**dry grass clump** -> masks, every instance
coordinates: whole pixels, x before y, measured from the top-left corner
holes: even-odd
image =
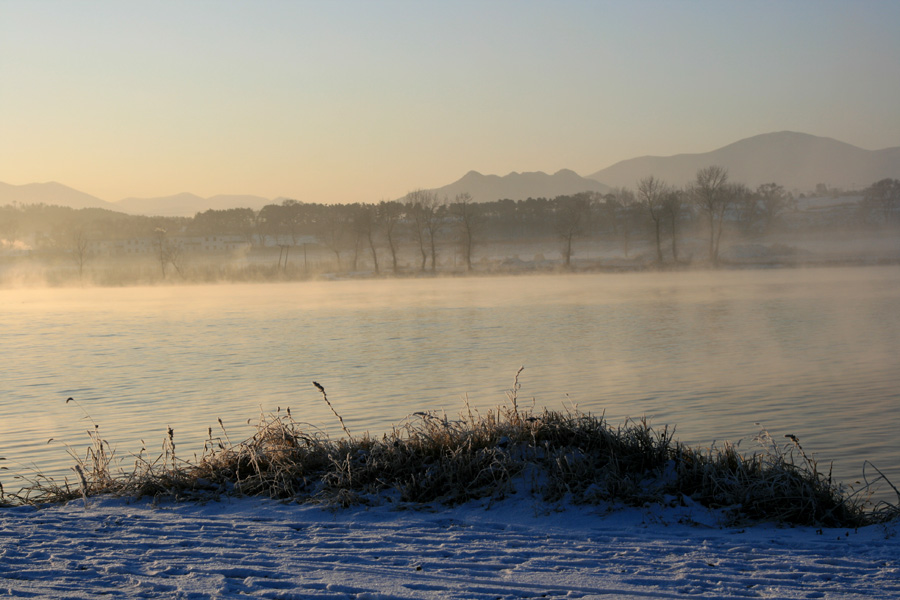
[[[285,499],[300,499],[345,505],[369,502],[390,491],[402,502],[439,502],[456,503],[498,493],[516,471],[516,467],[492,439],[497,433],[486,434],[488,429],[475,427],[473,422],[452,421],[425,412],[412,416],[405,425],[377,439],[367,436],[333,440],[321,433],[311,434],[288,413],[261,417],[257,431],[251,438],[235,445],[220,438],[208,441],[207,451],[191,473],[209,487],[221,492]]]
[[[817,463],[804,452],[796,436],[788,435],[789,443],[780,448],[764,430],[759,439],[768,443],[768,450],[746,455],[740,454],[732,443],[706,452],[695,451],[682,452],[677,463],[679,493],[687,495],[706,506],[715,507],[733,507],[743,517],[752,520],[771,520],[806,525],[843,526],[860,526],[871,520],[864,510],[867,498],[861,499],[857,496],[847,495],[843,487],[832,479],[831,473],[825,474],[819,471]]]
[[[733,445],[702,450],[676,443],[669,428],[654,429],[645,420],[629,421],[614,429],[603,418],[577,411],[519,410],[517,380],[506,405],[482,414],[468,408],[456,419],[432,412],[418,412],[379,438],[352,435],[320,385],[315,384],[340,422],[346,436],[336,440],[294,419],[289,411],[260,416],[256,432],[247,439],[233,444],[220,420],[221,435],[214,436],[211,428],[202,455],[192,463],[176,458],[174,434],[170,429],[159,456],[150,461],[142,450],[130,469],[122,469],[96,426],[90,433],[92,444],[83,456],[73,453],[78,481],[60,483],[37,475],[15,495],[0,493],[0,501],[35,504],[106,494],[193,499],[228,495],[265,496],[276,499],[323,503],[336,506],[390,501],[418,505],[432,503],[458,504],[475,499],[499,499],[530,485],[530,491],[548,502],[567,500],[577,503],[619,502],[634,505],[678,501],[728,509],[736,520],[771,520],[804,525],[857,526],[899,518],[898,505],[869,503],[870,484],[853,494],[820,470],[792,435],[781,448],[764,432],[759,439],[766,445],[751,455],[741,455]]]
[[[100,495],[134,496],[138,497],[155,496],[183,497],[186,491],[198,488],[198,483],[191,471],[190,464],[177,458],[175,452],[174,430],[169,429],[160,454],[154,459],[148,459],[146,447],[133,457],[133,463],[130,470],[122,466],[121,461],[109,444],[100,434],[99,427],[85,411],[85,416],[93,426],[87,433],[91,442],[82,456],[68,446],[68,452],[75,462],[73,470],[77,476],[77,482],[71,482],[66,478],[62,482],[39,473],[31,475],[16,475],[25,483],[16,494],[4,494],[0,485],[0,502],[35,505],[64,502],[83,497],[86,504],[90,497]],[[78,403],[70,398],[65,403]]]

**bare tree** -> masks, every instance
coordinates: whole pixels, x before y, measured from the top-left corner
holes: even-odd
[[[436,272],[436,239],[440,225],[442,205],[436,193],[423,190],[416,190],[407,194],[406,198],[408,207],[413,217],[415,231],[414,233],[422,256],[421,269],[424,272],[430,249],[431,271]]]
[[[573,196],[561,196],[554,199],[555,209],[555,224],[557,234],[563,243],[562,253],[565,267],[570,269],[571,263],[571,258],[574,254],[573,243],[576,237],[583,235],[586,229],[589,213],[589,199],[584,195],[580,194]]]
[[[450,212],[456,219],[456,225],[460,247],[466,266],[467,271],[472,271],[472,255],[476,237],[483,223],[481,207],[472,201],[470,194],[464,193],[456,196],[455,201],[450,207]]]
[[[668,222],[670,227],[673,261],[677,263],[679,261],[678,254],[678,242],[679,227],[682,216],[685,212],[685,193],[681,190],[671,188],[664,194],[662,205],[664,217]]]
[[[763,212],[757,195],[752,193],[747,193],[735,198],[733,211],[736,215],[736,218],[741,230],[746,234],[758,233],[763,217]]]
[[[631,235],[634,218],[634,211],[637,201],[633,192],[625,188],[616,188],[604,197],[603,213],[609,224],[614,236],[618,237],[621,243],[624,257],[628,258],[630,249]]]
[[[655,240],[657,252],[657,263],[661,265],[664,261],[663,257],[661,241],[661,228],[664,216],[664,198],[669,192],[668,186],[662,181],[652,176],[641,179],[638,183],[638,196],[641,202],[647,210],[653,222],[655,231]]]
[[[90,242],[84,230],[80,227],[71,232],[71,256],[73,260],[78,268],[79,276],[79,281],[83,282],[84,268],[89,256],[89,248]]]
[[[398,274],[398,266],[396,240],[396,231],[402,215],[403,209],[402,205],[398,202],[394,201],[381,201],[377,208],[378,221],[381,223],[391,254],[393,274]]]
[[[168,251],[168,257],[169,261],[180,277],[184,278],[185,256],[184,250],[181,244],[170,240]]]
[[[748,220],[742,224],[751,232],[755,227],[755,223],[761,218],[756,195],[752,192],[748,186],[742,183],[733,182],[725,185],[724,190],[726,197],[727,206],[726,210],[734,209],[746,211],[745,218]],[[721,235],[721,227],[718,235]]]
[[[282,272],[286,272],[287,270],[290,249],[293,245],[280,243],[276,245],[278,245],[279,249],[278,268],[282,270]]]
[[[347,247],[347,242],[349,225],[346,207],[342,205],[334,205],[332,206],[321,206],[322,215],[321,222],[321,227],[319,231],[319,241],[334,253],[336,258],[338,271],[342,269],[341,252]]]
[[[353,252],[351,264],[351,271],[358,271],[358,263],[361,251],[365,238],[365,225],[361,214],[361,205],[357,203],[344,206],[348,213]]]
[[[782,186],[774,183],[767,183],[759,185],[756,192],[765,226],[766,232],[771,231],[774,225],[782,214],[796,205],[795,201],[790,194],[786,193]]]
[[[184,273],[183,268],[183,261],[184,257],[181,245],[177,242],[168,238],[167,230],[161,227],[157,227],[154,231],[153,243],[160,266],[162,278],[165,279],[167,272],[167,266],[172,265],[178,274],[183,277]]]
[[[709,259],[714,265],[718,263],[719,246],[725,215],[732,201],[732,197],[727,188],[728,178],[727,170],[719,166],[709,166],[698,171],[694,182],[690,188],[691,196],[701,213],[706,215],[709,227]]]
[[[359,205],[354,205],[354,227],[357,237],[357,255],[361,243],[365,244],[371,252],[374,270],[376,275],[380,273],[378,259],[375,244],[375,234],[378,224],[376,207],[373,205],[361,204]],[[354,260],[354,269],[356,269],[356,254]]]
[[[406,194],[406,205],[407,213],[412,216],[413,235],[418,245],[421,256],[421,261],[420,270],[424,272],[426,267],[428,254],[426,248],[426,242],[427,236],[424,223],[424,219],[421,214],[423,211],[422,205],[428,193],[423,190],[414,190]]]
[[[297,241],[299,221],[294,217],[301,205],[296,200],[286,199],[280,204],[270,204],[263,207],[258,213],[258,231],[267,240],[271,238],[279,249],[278,266],[283,272],[287,270],[290,251]],[[264,246],[267,241],[263,241]]]
[[[282,213],[283,227],[289,234],[292,246],[298,246],[302,234],[302,230],[306,224],[309,208],[304,203],[291,199],[285,199],[282,203],[283,209]]]
[[[166,277],[166,268],[168,264],[167,249],[166,250],[167,240],[166,238],[167,232],[164,228],[157,227],[154,231],[153,243],[160,266],[163,279]]]

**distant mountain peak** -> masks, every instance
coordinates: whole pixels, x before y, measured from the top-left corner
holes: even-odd
[[[0,205],[17,203],[22,205],[35,204],[40,204],[64,206],[76,209],[87,208],[101,208],[111,210],[117,209],[113,204],[55,181],[40,183],[32,183],[21,185],[16,185],[0,183]]]
[[[819,183],[850,190],[863,188],[880,179],[900,175],[900,148],[892,148],[876,151],[865,150],[839,140],[793,131],[781,131],[761,134],[740,140],[709,152],[690,154],[679,154],[667,157],[647,156],[622,161],[588,176],[609,185],[634,188],[638,179],[653,175],[673,185],[683,185],[693,180],[698,169],[711,165],[718,165],[728,169],[730,179],[754,187],[763,183],[776,182],[789,190],[801,192],[812,190]]]
[[[437,193],[439,197],[455,198],[458,194],[467,193],[477,202],[487,202],[503,199],[511,199],[516,200],[541,197],[553,198],[562,195],[568,195],[588,191],[606,192],[609,188],[600,182],[582,177],[573,171],[566,169],[562,169],[551,176],[542,171],[524,172],[511,172],[504,176],[492,175],[484,175],[474,170],[470,171],[460,179],[453,183],[430,191]]]

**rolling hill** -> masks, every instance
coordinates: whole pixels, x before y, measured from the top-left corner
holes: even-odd
[[[684,185],[693,179],[698,169],[712,165],[723,166],[729,170],[730,179],[755,187],[763,183],[774,182],[782,185],[788,190],[804,192],[812,190],[820,183],[843,189],[861,189],[882,178],[900,178],[900,147],[871,151],[832,139],[801,133],[784,131],[750,137],[709,152],[696,154],[682,154],[666,157],[646,156],[622,161],[602,170],[592,173],[588,177],[612,186],[635,187],[638,180],[649,175],[653,175],[673,185]]]
[[[0,182],[0,205],[16,204],[23,205],[40,204],[64,206],[76,209],[87,208],[102,208],[112,210],[118,210],[115,204],[110,203],[93,196],[66,186],[56,182],[36,183],[21,185],[14,185]]]
[[[472,170],[456,182],[429,191],[437,193],[440,198],[446,197],[452,201],[458,194],[469,193],[475,202],[489,202],[501,199],[511,199],[515,200],[541,197],[552,198],[562,195],[568,195],[588,191],[608,192],[610,188],[597,180],[581,177],[571,170],[563,169],[551,175],[541,172],[511,173],[503,177],[495,175],[484,175]]]

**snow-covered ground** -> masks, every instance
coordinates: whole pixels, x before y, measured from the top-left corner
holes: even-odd
[[[0,597],[91,598],[394,598],[448,599],[547,598],[900,598],[900,523],[856,530],[795,528],[765,524],[746,527],[721,527],[715,515],[696,507],[600,510],[595,507],[550,507],[522,497],[495,504],[399,511],[391,505],[331,511],[322,508],[254,499],[228,499],[218,502],[173,504],[103,498],[40,509],[21,507],[0,509]]]

